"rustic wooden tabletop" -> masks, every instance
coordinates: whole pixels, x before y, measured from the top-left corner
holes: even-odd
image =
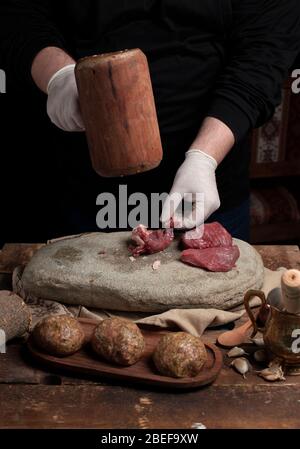
[[[104,429],[129,428],[152,429],[150,428],[174,429],[183,428],[190,429],[200,423],[209,428],[300,428],[300,377],[288,377],[285,382],[270,384],[251,372],[245,380],[229,367],[225,356],[222,371],[213,385],[192,391],[184,392],[158,390],[119,382],[111,383],[98,379],[94,380],[72,377],[65,374],[49,372],[36,364],[27,353],[21,341],[8,344],[7,354],[0,354],[0,428],[99,428]],[[8,288],[12,269],[21,262],[25,263],[37,247],[29,245],[6,245],[0,253],[0,289]],[[300,269],[300,252],[298,246],[256,246],[268,268],[275,269],[281,266]],[[204,339],[214,342],[221,331],[207,331]]]

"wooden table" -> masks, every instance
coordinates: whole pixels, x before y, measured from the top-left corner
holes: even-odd
[[[254,373],[249,374],[246,381],[229,367],[226,360],[220,375],[214,384],[199,390],[187,392],[168,392],[118,383],[105,383],[100,380],[82,379],[49,372],[35,364],[26,353],[20,341],[9,345],[7,354],[0,354],[0,428],[97,428],[102,429],[129,428],[152,429],[150,428],[175,429],[183,428],[190,429],[197,423],[202,423],[208,428],[300,428],[300,377],[288,377],[286,382],[269,384]],[[257,246],[266,266],[272,269],[282,266],[300,269],[300,252],[298,246]],[[6,288],[13,267],[33,254],[29,245],[6,245],[0,254],[0,272],[4,272],[2,279]],[[219,331],[208,331],[204,338],[214,342]]]

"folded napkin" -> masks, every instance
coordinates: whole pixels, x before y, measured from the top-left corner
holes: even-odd
[[[129,319],[137,323],[142,324],[153,325],[161,328],[176,327],[181,330],[188,332],[196,336],[201,336],[207,328],[224,325],[239,319],[245,312],[243,305],[230,311],[226,311],[215,309],[173,309],[157,315],[151,315],[143,313],[119,312],[103,310],[88,309],[82,306],[68,306],[57,302],[35,297],[25,292],[22,283],[22,277],[23,267],[17,267],[13,274],[13,289],[15,293],[22,297],[31,309],[33,317],[33,326],[41,319],[50,314],[55,315],[69,314],[76,317],[87,318],[98,320],[102,320],[109,317],[121,317]],[[274,288],[280,287],[282,274],[286,269],[281,267],[276,271],[272,271],[266,268],[262,290],[267,295]],[[260,305],[260,299],[256,297],[251,300],[251,308]]]

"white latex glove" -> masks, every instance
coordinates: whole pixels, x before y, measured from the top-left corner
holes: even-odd
[[[74,132],[84,131],[84,126],[80,110],[78,93],[75,75],[75,64],[66,66],[54,74],[50,80],[47,89],[48,95],[47,108],[47,112],[50,119],[56,126],[65,131]]]
[[[178,170],[171,191],[164,204],[161,221],[165,227],[169,227],[173,218],[174,228],[180,228],[191,229],[202,225],[207,218],[220,207],[220,200],[217,188],[215,172],[218,164],[214,158],[205,153],[200,150],[191,149],[186,154],[185,160]],[[175,211],[185,198],[187,202],[193,203],[193,210],[184,215]]]

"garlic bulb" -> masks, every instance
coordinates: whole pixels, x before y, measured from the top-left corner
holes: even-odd
[[[242,348],[238,347],[233,347],[227,354],[227,356],[231,358],[239,357],[244,355],[248,355]]]
[[[243,357],[239,358],[237,358],[231,362],[230,366],[233,366],[237,372],[241,374],[245,380],[246,378],[246,374],[251,368],[251,366],[247,359]]]

